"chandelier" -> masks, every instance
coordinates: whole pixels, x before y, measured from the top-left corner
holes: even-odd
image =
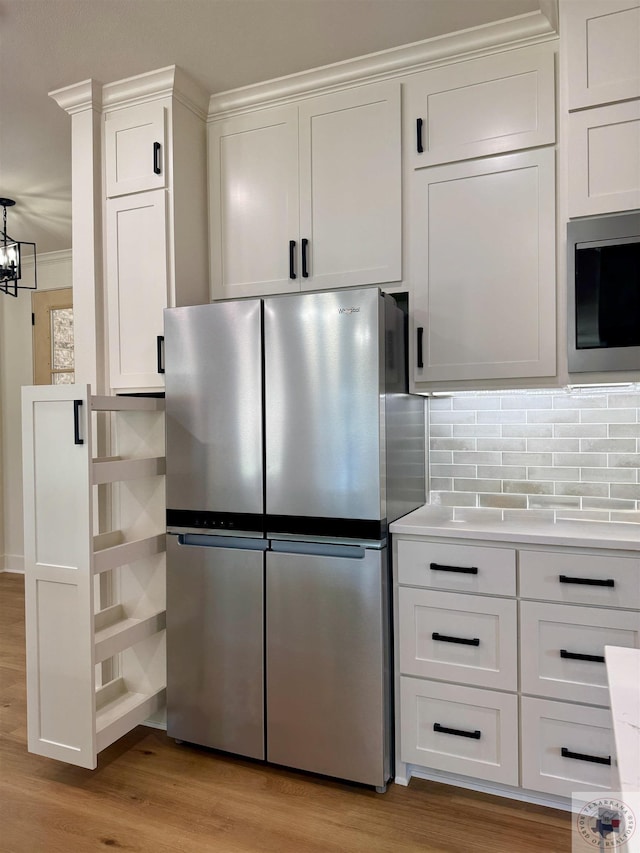
[[[0,198],[0,205],[3,209],[3,217],[2,230],[0,234],[0,292],[16,297],[18,296],[18,289],[37,289],[36,264],[36,246],[34,242],[16,241],[7,234],[7,208],[15,205],[15,201],[8,198]],[[28,271],[30,283],[24,283]],[[29,261],[25,267],[25,260]]]

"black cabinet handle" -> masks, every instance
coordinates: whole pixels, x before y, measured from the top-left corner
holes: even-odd
[[[307,278],[309,277],[307,266],[307,255],[308,239],[303,238],[301,242],[302,266],[302,277]]]
[[[437,732],[475,739],[481,739],[481,730],[469,731],[445,727],[438,723],[434,723],[433,730]]]
[[[605,757],[596,756],[578,753],[573,752],[562,746],[561,751],[562,757],[606,765],[611,765],[611,756]]]
[[[293,280],[297,278],[295,271],[295,254],[296,240],[289,240],[289,278]]]
[[[74,410],[74,445],[84,445],[84,440],[80,437],[80,433],[79,412],[80,408],[83,404],[82,400],[73,400]]]
[[[588,661],[601,663],[605,663],[605,656],[577,653],[571,652],[561,648],[559,657],[567,659]]]
[[[577,577],[572,577],[564,575],[559,575],[559,582],[567,584],[577,584],[584,585],[603,586],[612,588],[616,585],[614,579],[585,578]]]
[[[153,170],[155,174],[160,175],[161,173],[161,144],[158,142],[153,142]]]
[[[422,139],[423,119],[419,117],[416,121],[416,137],[417,153],[424,153]]]
[[[160,375],[165,373],[163,354],[164,335],[157,335],[157,371]]]
[[[461,644],[475,646],[480,646],[480,639],[476,638],[470,639],[444,635],[440,634],[437,632],[432,632],[432,639],[436,641],[441,641],[451,643]]]
[[[465,567],[451,566],[434,563],[430,563],[430,569],[433,571],[443,571],[456,573],[471,574],[478,575],[478,567]]]
[[[423,339],[424,327],[417,327],[417,368],[423,368]]]

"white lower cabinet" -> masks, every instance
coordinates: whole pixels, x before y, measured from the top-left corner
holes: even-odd
[[[397,780],[403,782],[415,774],[481,788],[488,783],[504,784],[524,799],[561,798],[564,805],[576,790],[612,790],[616,784],[616,761],[604,653],[604,646],[640,647],[639,564],[637,552],[522,543],[517,549],[507,542],[403,534],[393,535],[396,656]]]
[[[570,798],[574,791],[611,790],[615,785],[615,747],[610,713],[608,709],[598,708],[526,697],[521,697],[522,762],[522,787]]]
[[[517,699],[515,695],[407,677],[401,677],[401,725],[403,733],[401,760],[407,762],[512,785],[518,785],[518,748]]]

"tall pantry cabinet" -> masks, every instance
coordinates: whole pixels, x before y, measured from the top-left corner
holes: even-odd
[[[180,69],[172,67],[103,87],[104,130],[105,244],[109,384],[112,389],[146,390],[162,387],[163,308],[209,301],[206,205],[206,157],[204,111],[207,99]]]

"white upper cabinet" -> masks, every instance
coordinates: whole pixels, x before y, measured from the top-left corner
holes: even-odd
[[[568,57],[568,108],[572,110],[640,97],[640,0],[565,0],[561,10],[563,14],[562,33],[566,32],[566,41]]]
[[[421,390],[421,383],[447,380],[482,380],[555,375],[555,152],[550,148],[419,170],[413,174],[409,241],[413,307],[413,373],[416,390]]]
[[[405,153],[413,169],[553,143],[555,139],[554,81],[554,54],[551,45],[543,45],[452,64],[417,74],[405,84]]]
[[[394,82],[354,87],[337,93],[305,99],[286,107],[262,109],[209,124],[209,164],[212,292],[214,299],[397,281],[401,278],[401,205],[400,82]]]
[[[571,113],[568,115],[570,160],[568,173],[569,177],[569,217],[601,214],[640,208],[640,99]]]
[[[299,278],[293,278],[295,257],[290,260],[290,241],[297,242],[299,201],[298,188],[298,123],[297,106],[262,110],[242,116],[213,123],[209,130],[210,209],[211,251],[210,265],[214,296],[227,298],[299,290]]]
[[[157,102],[124,108],[107,115],[105,125],[105,162],[106,196],[111,197],[131,193],[165,187],[167,183],[166,176],[166,111],[162,102]]]

